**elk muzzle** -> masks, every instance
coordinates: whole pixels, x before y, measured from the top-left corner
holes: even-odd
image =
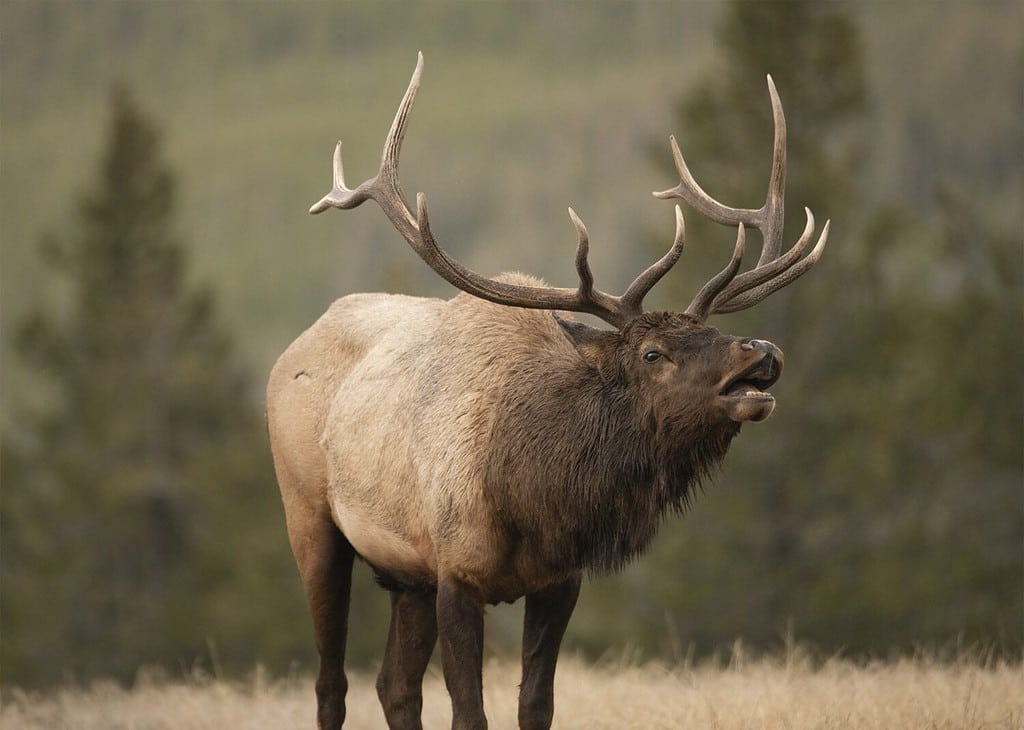
[[[753,339],[738,339],[733,345],[732,351],[736,356],[736,369],[725,378],[718,396],[719,403],[729,418],[737,422],[765,420],[774,410],[775,398],[768,390],[781,376],[784,359],[782,351],[769,341]]]

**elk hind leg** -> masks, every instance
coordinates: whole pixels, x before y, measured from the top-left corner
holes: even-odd
[[[421,730],[422,692],[422,681],[437,639],[436,594],[434,590],[391,590],[391,615],[388,638],[381,670],[377,680],[377,692],[389,726],[393,730]]]
[[[307,598],[313,622],[317,648],[320,656],[320,666],[316,686],[318,727],[322,730],[339,730],[346,716],[345,700],[348,684],[344,669],[352,570],[355,552],[350,543],[328,516],[301,508],[296,509],[293,503],[293,509],[286,509],[289,536]]]
[[[546,730],[551,726],[554,704],[553,682],[560,645],[567,625],[575,606],[580,588],[580,575],[576,576],[526,597],[522,652],[522,674],[518,716],[520,728]]]

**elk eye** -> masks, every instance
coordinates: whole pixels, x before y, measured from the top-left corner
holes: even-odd
[[[661,353],[655,350],[647,351],[643,356],[643,360],[647,363],[652,363],[656,362],[661,359],[662,355]]]

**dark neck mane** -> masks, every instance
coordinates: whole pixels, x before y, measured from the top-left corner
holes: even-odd
[[[693,489],[722,460],[736,429],[725,432],[702,423],[659,422],[628,387],[611,384],[592,369],[560,378],[530,390],[513,387],[503,395],[504,406],[494,425],[486,473],[486,492],[507,531],[536,553],[536,558],[552,571],[584,569],[602,573],[620,568],[647,548],[666,512],[685,510]]]

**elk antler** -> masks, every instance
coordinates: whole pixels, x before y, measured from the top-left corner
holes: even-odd
[[[336,146],[334,157],[334,183],[331,192],[310,208],[310,213],[319,213],[330,207],[351,209],[370,199],[376,201],[392,224],[421,258],[437,273],[460,290],[499,304],[528,308],[583,312],[594,315],[619,329],[642,312],[642,302],[647,293],[678,260],[683,246],[684,226],[681,210],[676,205],[676,232],[672,247],[662,258],[636,277],[621,296],[613,296],[593,288],[593,276],[588,265],[589,236],[583,223],[570,207],[569,214],[579,237],[575,261],[580,283],[576,289],[514,285],[480,276],[459,263],[438,246],[430,229],[425,197],[421,192],[417,196],[417,208],[415,216],[407,204],[398,179],[398,158],[408,123],[409,114],[422,77],[423,57],[420,52],[416,68],[385,141],[381,164],[378,174],[353,189],[347,188],[344,179],[340,141]]]
[[[770,74],[767,78],[774,122],[773,161],[765,204],[757,210],[727,207],[708,195],[694,179],[685,162],[674,137],[670,138],[673,156],[680,179],[680,184],[669,190],[653,193],[658,198],[681,198],[705,216],[720,224],[738,227],[737,243],[731,264],[705,285],[694,298],[686,312],[703,320],[712,314],[733,312],[748,308],[795,280],[813,266],[820,257],[827,240],[829,225],[827,221],[812,251],[805,257],[801,258],[812,238],[815,226],[812,212],[805,207],[807,221],[803,233],[791,249],[780,256],[784,216],[784,196],[786,165],[786,125],[782,106]],[[762,250],[756,268],[737,275],[743,251],[744,226],[757,228],[762,233]]]

